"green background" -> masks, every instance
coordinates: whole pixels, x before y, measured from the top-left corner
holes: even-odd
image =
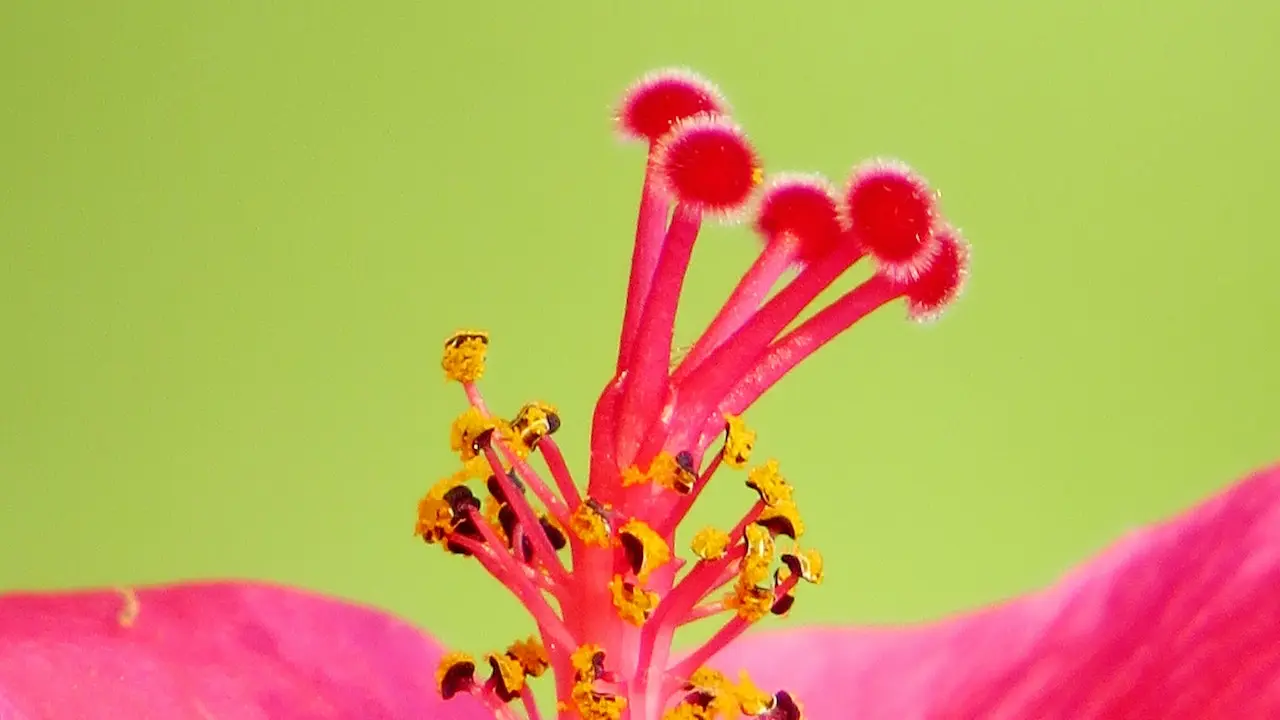
[[[811,539],[828,555],[828,584],[803,595],[791,622],[876,622],[926,619],[1041,586],[1125,531],[1185,507],[1280,453],[1276,192],[1277,4],[1188,1],[734,3],[691,0],[640,3],[226,2],[40,3],[18,0],[0,10],[3,349],[0,386],[0,588],[53,588],[229,576],[273,579],[375,603],[415,620],[450,643],[482,651],[527,626],[478,567],[411,538],[416,497],[451,467],[446,428],[463,401],[437,369],[441,339],[457,327],[486,326],[494,335],[485,393],[505,413],[536,397],[561,406],[565,450],[581,469],[590,408],[611,367],[644,151],[615,141],[609,112],[620,91],[642,71],[674,63],[694,67],[722,85],[771,170],[819,170],[841,181],[851,164],[877,154],[906,158],[944,191],[944,208],[976,246],[971,290],[943,323],[923,328],[903,322],[901,308],[885,309],[798,371],[751,413],[762,455],[779,456],[805,504]],[[756,247],[744,227],[705,231],[683,305],[682,342],[709,318]],[[698,517],[728,522],[750,499],[736,482],[719,485]]]

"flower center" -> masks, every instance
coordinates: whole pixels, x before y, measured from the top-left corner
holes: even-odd
[[[957,296],[968,273],[968,245],[941,221],[928,186],[901,164],[877,163],[856,169],[842,199],[821,177],[784,174],[765,185],[753,225],[765,241],[761,254],[702,336],[678,362],[673,362],[674,319],[684,277],[704,214],[725,219],[741,212],[762,181],[757,155],[711,85],[686,73],[658,73],[631,88],[618,121],[625,134],[650,143],[616,374],[602,394],[592,419],[589,473],[584,494],[553,437],[562,425],[554,406],[532,401],[508,419],[491,413],[477,385],[485,370],[489,336],[476,330],[456,333],[445,342],[442,365],[447,378],[462,385],[469,407],[452,422],[449,438],[462,466],[435,484],[419,502],[416,535],[454,554],[473,557],[523,603],[537,626],[537,635],[484,656],[489,677],[478,680],[476,659],[453,652],[441,661],[436,680],[445,699],[466,692],[487,705],[497,718],[540,717],[528,680],[553,671],[559,717],[589,720],[697,720],[742,715],[773,720],[799,720],[802,708],[785,689],[760,690],[744,675],[734,682],[707,664],[760,619],[790,612],[798,583],[822,582],[823,556],[799,543],[805,531],[792,486],[773,459],[749,468],[757,439],[740,414],[802,360],[878,307],[904,297],[912,318],[931,319]],[[720,469],[742,471],[754,498],[733,528],[700,528],[684,553],[675,547],[676,534],[699,495]],[[863,257],[879,266],[871,278],[799,324],[794,323],[823,290]],[[720,623],[711,638],[682,657],[673,657],[672,639],[680,628],[709,618]],[[770,297],[785,272],[795,265],[800,272]]]

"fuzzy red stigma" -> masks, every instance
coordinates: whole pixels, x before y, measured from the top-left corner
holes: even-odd
[[[701,114],[681,121],[661,141],[654,161],[659,180],[664,189],[679,202],[707,213],[728,214],[743,208],[761,179],[760,163],[755,151],[740,128],[722,115]]]
[[[970,260],[970,246],[955,229],[945,226],[935,232],[938,249],[927,268],[916,278],[910,282],[905,291],[909,316],[920,323],[937,319],[962,292],[968,275]]]
[[[796,258],[803,262],[809,262],[824,254],[837,244],[844,229],[844,223],[833,186],[827,179],[819,175],[785,174],[773,177],[762,194],[755,222],[755,229],[770,242],[784,238],[796,244]]]
[[[625,95],[617,114],[619,129],[627,138],[656,142],[669,132],[675,124],[684,119],[703,113],[728,114],[729,108],[716,87],[704,78],[686,70],[668,69],[649,74],[633,85]]]
[[[876,161],[856,168],[849,183],[846,198],[851,225],[866,250],[878,263],[883,274],[896,278],[911,278],[925,268],[936,247],[933,236],[933,228],[937,212],[934,195],[925,181],[903,164],[893,161]]]

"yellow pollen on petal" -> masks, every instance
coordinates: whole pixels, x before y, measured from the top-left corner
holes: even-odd
[[[793,539],[799,539],[805,531],[805,526],[798,509],[794,501],[788,500],[771,507],[766,507],[756,521],[756,524],[766,527],[775,535],[784,535]]]
[[[769,576],[775,553],[775,546],[772,536],[767,528],[752,523],[745,528],[746,552],[743,558],[740,574],[743,582],[749,585],[761,585]]]
[[[558,429],[560,422],[559,415],[554,407],[546,403],[535,402],[524,405],[517,413],[510,425],[515,436],[519,438],[520,442],[527,447],[534,448],[542,438],[553,433]]]
[[[726,437],[722,455],[724,463],[731,468],[740,469],[744,468],[749,461],[756,438],[756,433],[747,427],[741,417],[733,415],[726,415]]]
[[[708,526],[698,531],[691,542],[691,551],[700,559],[709,561],[721,559],[726,554],[730,540],[729,534],[715,527]]]
[[[633,569],[639,582],[646,583],[652,571],[666,564],[671,558],[670,548],[665,540],[655,531],[644,522],[633,519],[623,525],[618,532],[619,542],[627,551],[629,555],[634,554],[640,566]]]
[[[464,652],[450,652],[443,656],[436,671],[436,679],[437,689],[445,700],[450,699],[456,692],[465,691],[470,684],[474,682],[475,661],[472,656]]]
[[[615,607],[620,618],[636,626],[641,626],[651,616],[659,601],[659,597],[656,592],[646,590],[624,581],[621,575],[616,575],[609,585]]]
[[[746,482],[747,486],[757,491],[766,506],[772,507],[782,502],[792,500],[792,488],[779,472],[779,463],[771,458],[765,465],[754,468],[750,471]]]
[[[441,366],[448,380],[463,383],[471,383],[481,379],[485,369],[485,357],[489,340],[488,333],[483,331],[460,331],[451,335],[445,343]]]
[[[604,548],[610,547],[612,531],[606,518],[593,506],[593,502],[589,499],[581,504],[571,515],[569,519],[571,531],[586,544]],[[605,509],[610,508],[606,504]]]
[[[464,462],[471,461],[479,455],[477,444],[478,439],[486,432],[491,432],[497,430],[497,424],[493,421],[485,418],[477,408],[470,407],[455,419],[451,425],[450,432],[450,441],[451,449],[458,454]]]
[[[530,636],[527,640],[516,640],[507,650],[507,654],[516,660],[524,670],[525,674],[531,677],[539,677],[550,667],[550,660],[544,645],[536,637]]]
[[[768,615],[774,604],[774,591],[768,587],[763,587],[746,582],[744,577],[740,575],[733,589],[723,602],[726,608],[735,610],[738,617],[748,622],[755,622]]]

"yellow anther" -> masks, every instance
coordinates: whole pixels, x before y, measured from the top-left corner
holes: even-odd
[[[661,486],[682,495],[690,494],[697,480],[697,476],[690,467],[682,465],[679,458],[666,452],[660,452],[651,464],[648,474],[651,480]]]
[[[686,690],[708,695],[713,695],[721,693],[731,686],[725,674],[710,668],[702,667],[692,673],[685,686]]]
[[[752,171],[751,180],[753,185],[760,185],[764,179],[764,169],[756,166]]]
[[[782,561],[791,572],[799,575],[802,580],[814,584],[821,584],[823,577],[824,565],[822,556],[815,548],[782,555]]]
[[[748,428],[739,416],[726,415],[726,435],[725,444],[722,452],[723,462],[731,468],[740,469],[747,465],[756,439],[756,433]]]
[[[670,548],[664,539],[644,522],[633,519],[626,523],[619,529],[618,536],[619,544],[624,548],[632,570],[641,584],[646,583],[652,571],[669,562],[671,556]]]
[[[550,659],[544,646],[536,637],[530,636],[527,640],[516,640],[507,650],[507,654],[516,660],[524,670],[525,674],[531,677],[540,677],[548,668],[550,664]]]
[[[419,500],[415,534],[428,543],[436,543],[442,541],[456,526],[453,509],[445,498],[445,494],[464,483],[453,476],[439,481]]]
[[[774,535],[782,535],[795,539],[799,539],[805,531],[805,526],[794,501],[788,500],[771,507],[766,507],[755,523],[768,528]]]
[[[747,486],[757,491],[765,505],[770,507],[792,499],[792,488],[779,472],[779,466],[776,460],[770,459],[765,465],[754,468],[750,471],[746,482]]]
[[[748,622],[755,622],[767,615],[773,607],[774,595],[772,588],[754,585],[746,582],[744,576],[740,576],[733,589],[725,599],[724,603],[727,608],[735,610],[738,617]]]
[[[588,499],[572,513],[569,519],[571,531],[586,544],[604,548],[610,547],[612,532],[608,521],[601,512],[601,508],[608,510],[609,506],[597,506],[593,500]]]
[[[636,626],[641,626],[652,614],[659,601],[657,593],[643,589],[623,580],[622,576],[616,575],[609,585],[615,607],[620,618]]]
[[[447,700],[459,692],[467,692],[474,683],[475,659],[468,654],[461,652],[449,652],[441,660],[437,669],[436,676],[437,688],[443,698]]]
[[[747,674],[743,672],[735,689],[736,695],[740,710],[747,716],[758,716],[773,708],[773,696],[763,691],[751,681]]]
[[[571,698],[581,720],[620,720],[627,704],[625,698],[606,693],[597,692],[588,684],[576,683],[571,692]]]
[[[683,495],[691,492],[697,478],[690,466],[683,465],[678,457],[664,451],[659,453],[651,463],[647,471],[641,471],[636,465],[623,469],[621,476],[621,484],[625,487],[651,482]]]
[[[465,462],[470,461],[478,456],[480,449],[479,443],[485,433],[491,433],[497,429],[497,424],[491,420],[485,418],[477,408],[471,406],[454,420],[450,429],[450,439],[451,449],[459,454],[460,458]]]
[[[743,558],[740,574],[741,581],[749,585],[758,585],[764,583],[769,576],[775,552],[775,547],[772,536],[768,529],[752,523],[745,528],[746,552]]]
[[[448,380],[464,383],[471,383],[481,379],[485,369],[485,357],[489,340],[488,333],[483,331],[461,331],[454,334],[445,342],[441,365]]]
[[[486,660],[491,666],[498,696],[502,699],[508,701],[518,696],[524,689],[526,679],[524,669],[518,660],[505,653],[491,653],[486,655]]]
[[[519,439],[520,443],[531,449],[536,447],[537,443],[544,437],[557,431],[560,425],[560,418],[555,408],[549,404],[537,402],[524,405],[518,412],[515,418],[510,425],[514,436]]]
[[[698,531],[691,542],[691,551],[702,560],[718,560],[726,554],[730,539],[727,533],[717,528],[708,526]]]
[[[723,674],[715,670],[703,667],[697,670],[689,677],[684,689],[695,695],[694,705],[704,710],[706,718],[733,717],[737,710],[736,693],[734,686]]]
[[[484,353],[489,350],[489,333],[482,331],[460,331],[452,334],[444,344],[444,354],[440,359],[440,366],[444,371],[444,378],[459,383],[474,383],[484,375]]]
[[[589,685],[595,681],[601,671],[605,656],[603,649],[597,644],[586,644],[581,646],[571,654],[570,661],[575,673],[576,681]]]

